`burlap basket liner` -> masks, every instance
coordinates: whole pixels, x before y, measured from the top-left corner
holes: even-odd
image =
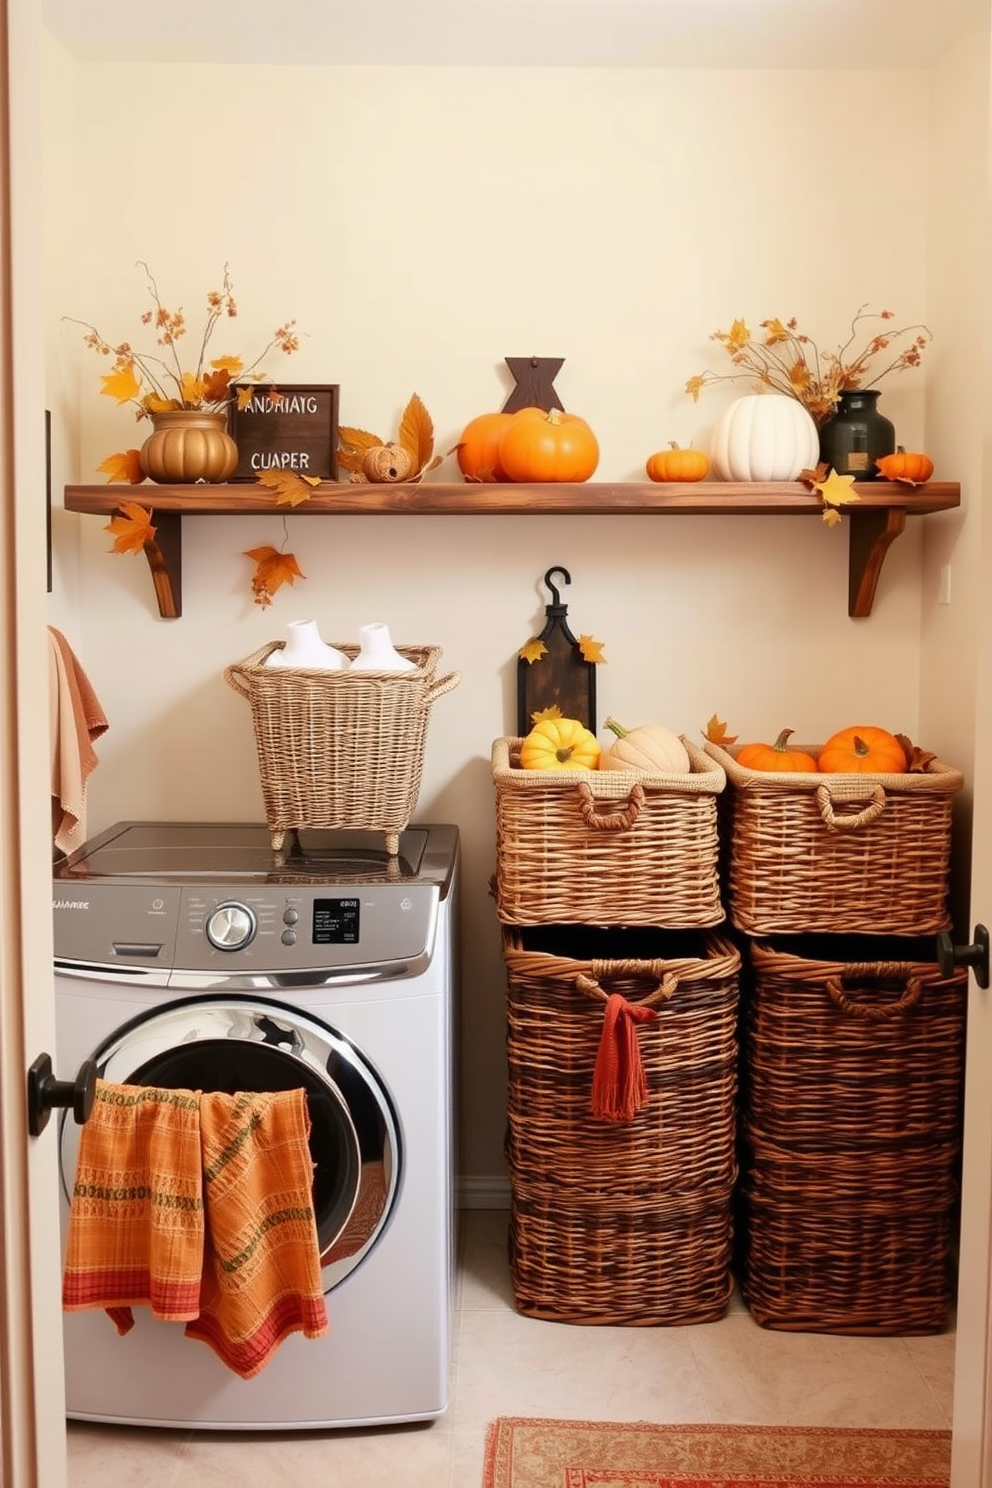
[[[730,1294],[731,1201],[736,1175],[737,1028],[740,958],[736,948],[715,932],[573,926],[502,927],[502,944],[507,973],[507,1050],[509,1074],[506,1156],[511,1188],[512,1277],[518,1310],[563,1321],[638,1323],[705,1321],[722,1314]],[[645,1085],[643,1104],[629,1120],[606,1120],[593,1113],[593,1089],[608,1000],[613,995],[658,1015],[635,1028]]]
[[[745,1018],[739,1190],[743,1241],[742,1290],[755,1318],[765,1326],[831,1332],[892,1334],[937,1331],[946,1326],[951,1290],[949,1263],[959,1191],[967,973],[962,969],[945,978],[933,960],[933,942],[867,937],[803,937],[782,943],[755,941],[750,948],[751,986]]]
[[[727,782],[723,770],[683,736],[692,769],[688,775],[582,770],[524,770],[519,767],[520,738],[498,738],[493,742],[491,760],[496,799],[496,857],[495,896],[498,916],[503,923],[523,925],[574,923],[641,925],[686,928],[714,926],[724,919],[719,880],[719,833],[716,798]]]
[[[819,932],[921,936],[950,927],[948,899],[953,798],[963,785],[962,773],[934,759],[923,773],[847,775],[756,771],[736,764],[737,745],[729,751],[707,741],[706,753],[725,770],[730,786],[724,804],[726,898],[734,926],[750,934],[768,935]],[[794,746],[818,759],[819,746]]]
[[[433,703],[461,681],[458,672],[436,677],[440,648],[397,646],[399,653],[416,664],[414,670],[403,672],[337,672],[263,665],[267,657],[284,643],[271,642],[224,672],[225,681],[250,702],[266,821],[276,850],[282,847],[287,830],[311,828],[383,831],[389,853],[398,852],[398,835],[410,822],[420,793],[427,727]],[[348,657],[358,654],[356,645],[334,643]]]

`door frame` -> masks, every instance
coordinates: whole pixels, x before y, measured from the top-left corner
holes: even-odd
[[[54,1122],[37,1140],[28,1137],[25,1071],[38,1052],[55,1049],[50,892],[52,840],[50,829],[49,699],[46,571],[45,466],[39,107],[41,24],[37,0],[0,0],[0,149],[0,907],[0,1473],[0,1481],[23,1488],[66,1488],[66,1454],[60,1298],[60,1259]]]

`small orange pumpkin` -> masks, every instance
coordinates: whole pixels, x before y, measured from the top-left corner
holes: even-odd
[[[507,476],[499,460],[498,449],[500,438],[514,415],[504,412],[493,412],[480,415],[469,421],[462,433],[456,449],[457,463],[465,478],[483,481],[505,481]]]
[[[650,455],[646,463],[646,472],[651,480],[657,482],[695,482],[704,479],[709,472],[710,462],[707,453],[691,448],[681,448],[674,442],[670,442],[670,448]]]
[[[851,726],[837,732],[828,739],[819,752],[817,766],[820,772],[839,773],[905,773],[908,768],[905,753],[898,739],[891,732],[876,726]]]
[[[581,482],[589,479],[599,463],[599,444],[591,427],[583,418],[555,409],[547,410],[530,407],[514,412],[499,441],[498,456],[509,480],[517,482]]]
[[[736,755],[737,763],[747,768],[761,771],[784,772],[817,772],[817,761],[813,756],[797,748],[788,748],[788,741],[793,731],[785,728],[778,736],[774,744],[752,743],[741,746]]]
[[[876,461],[877,467],[886,480],[899,481],[913,485],[926,483],[934,472],[934,463],[927,454],[916,452],[907,452],[900,445],[894,453],[887,455]]]

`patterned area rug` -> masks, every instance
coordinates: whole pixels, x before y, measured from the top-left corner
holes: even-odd
[[[502,1417],[490,1426],[487,1437],[483,1488],[948,1488],[952,1434],[948,1431],[657,1425],[650,1423],[612,1423]]]

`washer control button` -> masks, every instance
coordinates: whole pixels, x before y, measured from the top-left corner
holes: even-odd
[[[281,936],[281,941],[283,945],[290,946],[294,946],[297,942],[297,936],[295,930],[291,929],[286,929]]]
[[[285,910],[283,916],[283,922],[289,926],[293,926],[297,924],[299,920],[299,911],[291,907]]]
[[[232,952],[242,950],[253,941],[257,928],[257,922],[254,912],[247,906],[235,901],[229,901],[216,906],[208,915],[205,926],[207,938],[214,947],[221,951]]]

